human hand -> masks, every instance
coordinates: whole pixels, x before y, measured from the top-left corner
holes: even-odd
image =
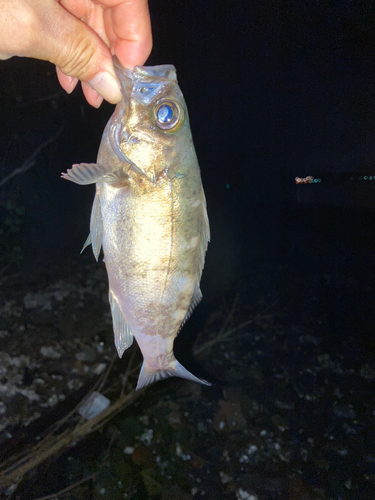
[[[56,65],[58,78],[61,85],[69,94],[81,79],[83,91],[88,102],[95,107],[99,107],[103,99],[116,104],[121,98],[120,87],[113,68],[112,55],[116,55],[123,66],[129,68],[144,64],[151,51],[152,41],[150,21],[147,0],[0,0],[0,59],[7,59],[13,56],[22,56],[51,61]]]

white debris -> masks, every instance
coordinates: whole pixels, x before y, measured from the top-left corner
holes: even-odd
[[[147,415],[142,415],[144,416],[139,416],[139,421],[143,423],[144,425],[148,425],[149,423],[149,416]]]
[[[34,412],[32,415],[27,418],[24,422],[25,427],[26,427],[41,416],[41,413],[39,412]]]
[[[7,369],[11,364],[11,357],[8,353],[4,352],[0,352],[0,374],[2,374],[6,373]]]
[[[50,293],[57,301],[61,301],[66,297],[73,291],[75,291],[75,290],[74,286],[67,284],[60,280],[54,285],[57,289]]]
[[[52,310],[51,294],[47,292],[40,292],[32,293],[28,292],[25,296],[23,300],[26,309],[31,309],[40,306],[42,311]]]
[[[344,485],[349,491],[352,487],[352,480],[350,477],[344,484]]]
[[[62,354],[59,348],[57,350],[55,347],[51,346],[42,346],[40,349],[40,353],[44,356],[48,358],[55,359],[59,359],[62,355]]]
[[[75,354],[75,358],[79,361],[84,361],[91,362],[95,360],[96,356],[96,350],[90,347],[89,347]]]
[[[236,491],[236,495],[237,499],[242,500],[258,500],[258,498],[256,495],[250,494],[248,492],[241,488],[240,488]]]
[[[5,302],[4,306],[0,308],[0,316],[7,315],[11,315],[15,317],[20,317],[21,315],[22,308],[18,305],[16,305],[16,301],[15,300],[11,300]]]
[[[22,355],[21,356],[12,358],[11,361],[11,365],[18,367],[23,366],[30,366],[30,359],[28,356]]]
[[[29,389],[19,389],[18,392],[27,398],[31,401],[38,401],[40,400],[40,396],[33,390]]]
[[[95,417],[104,411],[110,404],[110,400],[98,392],[94,391],[86,400],[83,404],[78,411],[80,415],[89,420]]]
[[[140,441],[147,446],[150,445],[153,437],[153,430],[151,429],[145,429],[145,430],[141,436],[139,437]]]
[[[255,445],[250,445],[247,451],[247,454],[250,455],[254,453],[258,450],[258,447]]]
[[[68,380],[67,385],[67,387],[71,390],[76,390],[80,389],[83,385],[83,381],[80,380],[76,378],[70,380]]]
[[[99,375],[104,371],[107,366],[107,364],[105,363],[100,363],[93,369],[93,373],[96,375]]]
[[[182,451],[181,445],[177,442],[176,445],[176,455],[184,461],[187,461],[191,459],[191,456],[188,454],[184,454]]]
[[[5,494],[8,496],[13,495],[11,494],[15,491],[19,484],[18,482],[11,484],[5,491]]]
[[[132,455],[132,452],[133,454],[135,448],[130,446],[126,446],[123,451],[125,453],[123,454]]]
[[[54,394],[50,397],[49,397],[46,403],[41,405],[42,406],[55,406],[58,402],[58,396],[55,394]]]
[[[259,448],[255,445],[250,445],[247,451],[240,457],[239,462],[242,463],[249,463],[249,455],[251,455],[255,453],[258,449]]]
[[[279,400],[275,400],[274,405],[275,403],[275,406],[281,409],[286,410],[293,410],[295,406],[293,402],[292,403],[284,402]]]
[[[229,483],[233,478],[229,475],[223,471],[221,471],[219,472],[220,478],[222,483],[225,484]]]
[[[359,375],[364,378],[370,381],[371,381],[375,380],[375,370],[372,366],[367,363],[361,367]]]
[[[39,377],[34,379],[34,384],[37,385],[45,385],[46,381],[45,383],[45,380]]]
[[[158,466],[161,470],[161,474],[164,475],[167,468],[169,464],[168,460],[162,460],[162,458],[161,457],[157,455],[155,458],[155,460]]]

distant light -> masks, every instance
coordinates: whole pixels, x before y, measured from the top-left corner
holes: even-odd
[[[225,188],[226,187],[228,190],[230,188],[230,184],[226,184]]]
[[[373,176],[371,176],[370,175],[369,180],[373,180]]]
[[[368,179],[368,176],[364,176],[363,179],[366,180]]]
[[[303,178],[297,177],[295,177],[295,184],[308,184],[313,182],[314,180],[315,179],[311,176],[308,176]]]
[[[307,176],[302,178],[300,177],[295,177],[295,184],[307,184],[318,183],[322,182],[322,179],[320,178],[316,178],[316,179],[312,176]]]

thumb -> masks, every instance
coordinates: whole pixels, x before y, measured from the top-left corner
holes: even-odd
[[[56,65],[62,73],[86,83],[100,94],[103,98],[112,103],[117,103],[121,98],[121,90],[114,71],[111,54],[107,46],[95,31],[67,11],[57,2],[53,1],[41,14],[39,26],[40,30],[35,34],[34,53],[32,57],[49,61]]]

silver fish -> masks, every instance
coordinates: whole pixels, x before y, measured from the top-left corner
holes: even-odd
[[[192,139],[186,105],[177,81],[175,68],[171,65],[125,69],[114,59],[116,74],[121,84],[123,99],[117,106],[104,131],[96,164],[76,164],[61,177],[79,184],[96,183],[96,193],[91,214],[90,233],[84,246],[91,244],[97,261],[102,245],[109,282],[109,301],[112,315],[116,349],[120,357],[136,338],[144,358],[136,389],[171,376],[181,377],[210,385],[192,374],[177,361],[173,352],[174,339],[202,296],[199,285],[209,238],[209,225],[199,167]]]

